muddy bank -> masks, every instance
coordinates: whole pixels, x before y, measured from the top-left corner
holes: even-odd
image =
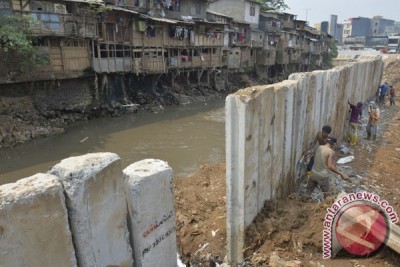
[[[109,77],[105,80],[100,77],[91,77],[61,81],[53,81],[7,85],[0,88],[0,147],[6,147],[36,139],[62,133],[71,125],[79,121],[94,119],[99,117],[116,116],[138,112],[161,112],[165,106],[174,105],[185,105],[196,102],[206,102],[214,98],[222,97],[241,88],[258,84],[265,83],[265,81],[259,80],[252,74],[226,74],[226,79],[221,79],[208,84],[195,82],[188,79],[177,80],[172,86],[167,77],[159,79],[154,83],[151,78],[118,76]]]

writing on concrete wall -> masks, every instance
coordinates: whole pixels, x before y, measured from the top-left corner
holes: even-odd
[[[160,221],[156,223],[151,225],[148,230],[145,231],[142,236],[145,238],[151,233],[155,230],[161,225],[173,216],[174,212],[172,211],[171,211],[164,215]]]
[[[165,239],[169,236],[175,231],[175,225],[174,227],[170,229],[165,233],[157,238],[151,245],[145,248],[142,252],[142,258],[147,253],[153,248],[154,248],[158,245]]]

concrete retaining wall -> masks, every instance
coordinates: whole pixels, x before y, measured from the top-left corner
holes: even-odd
[[[330,124],[333,128],[333,134],[339,138],[343,136],[348,110],[348,99],[352,102],[365,101],[370,97],[374,95],[379,85],[383,72],[383,62],[380,57],[372,56],[360,57],[360,61],[325,71],[316,71],[309,73],[300,73],[292,74],[287,81],[276,84],[246,88],[226,97],[226,137],[227,187],[227,247],[228,259],[237,262],[242,262],[245,236],[245,229],[263,207],[265,201],[271,199],[283,196],[292,191],[296,182],[300,176],[300,168],[296,163],[300,160],[302,153],[324,124]]]
[[[134,164],[122,171],[119,157],[112,153],[95,153],[65,159],[51,169],[48,174],[39,174],[20,180],[15,183],[0,186],[0,266],[122,266],[138,266],[142,267],[163,266],[177,266],[177,256],[172,171],[166,162],[158,160],[146,160]],[[137,256],[133,251],[147,251]],[[131,212],[128,217],[128,205]]]

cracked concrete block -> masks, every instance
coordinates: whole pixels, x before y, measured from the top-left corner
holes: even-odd
[[[131,243],[133,243],[135,267],[141,267],[166,266],[176,266],[177,262],[177,253],[174,200],[173,185],[173,172],[166,162],[154,159],[147,159],[132,164],[123,170],[124,174],[124,180],[129,212],[129,227],[131,235]]]
[[[68,217],[62,185],[55,176],[48,174],[41,174],[39,173],[27,178],[22,179],[17,182],[0,186],[0,266],[28,266],[32,267],[55,266],[76,266],[76,259],[70,230],[68,222]]]
[[[59,177],[64,185],[69,213],[72,234],[79,266],[132,266],[133,262],[126,219],[127,215],[127,210],[125,197],[123,189],[123,177],[120,159],[117,154],[109,153],[93,153],[81,156],[68,158],[63,160],[52,168],[49,172]]]

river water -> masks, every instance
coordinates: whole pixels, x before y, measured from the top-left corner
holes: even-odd
[[[156,114],[143,111],[136,113],[114,118],[102,118],[79,123],[67,129],[66,133],[18,145],[12,148],[4,148],[0,150],[0,184],[12,182],[39,172],[45,172],[65,158],[93,152],[112,152],[119,155],[124,168],[132,163],[143,159],[152,158],[164,160],[171,166],[176,176],[183,176],[197,171],[201,164],[225,161],[225,150],[224,99],[220,98],[208,103],[199,103],[181,106],[166,107],[163,111]]]

